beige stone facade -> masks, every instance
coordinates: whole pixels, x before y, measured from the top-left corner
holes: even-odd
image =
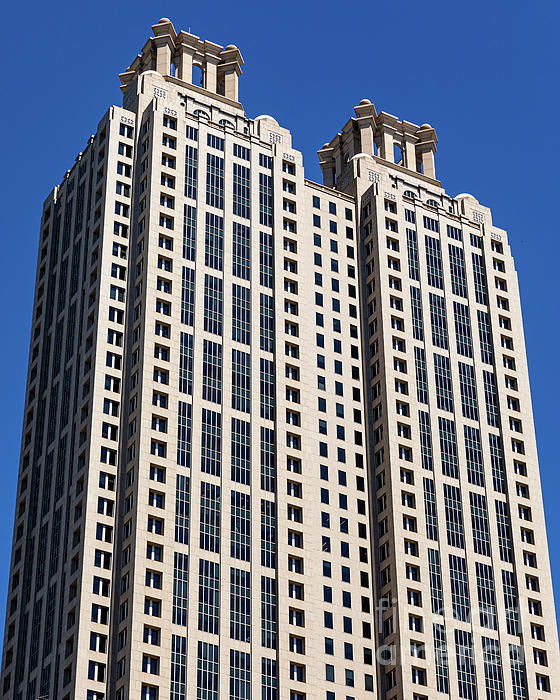
[[[222,47],[176,29],[165,17],[122,78],[123,107],[110,107],[76,163],[45,201],[41,231],[1,685],[4,698],[100,699],[311,700],[466,698],[552,699],[559,693],[558,644],[516,275],[505,232],[493,227],[490,210],[468,195],[450,198],[435,177],[436,132],[380,113],[365,99],[340,133],[319,152],[325,185],[306,181],[301,153],[292,148],[291,133],[266,114],[249,120],[237,98],[243,58],[235,46]]]

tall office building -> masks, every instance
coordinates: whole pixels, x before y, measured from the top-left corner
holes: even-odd
[[[378,115],[372,103],[364,99],[338,135],[319,152],[325,184],[354,196],[360,251],[361,311],[367,381],[368,453],[376,584],[378,682],[379,698],[420,700],[443,697],[527,700],[560,697],[558,642],[517,278],[506,232],[493,225],[491,211],[468,194],[449,197],[435,178],[435,132],[428,123],[419,127],[383,112]]]
[[[492,225],[490,211],[468,195],[449,197],[434,176],[435,131],[380,113],[365,99],[339,134],[319,152],[325,185],[305,180],[301,154],[292,147],[290,132],[266,115],[249,120],[238,100],[237,85],[243,61],[239,51],[180,32],[165,17],[122,78],[123,107],[110,107],[73,167],[45,201],[42,220],[3,657],[2,697],[17,700],[166,700],[326,700],[468,698],[542,700],[559,695],[558,645],[516,276],[505,233]]]

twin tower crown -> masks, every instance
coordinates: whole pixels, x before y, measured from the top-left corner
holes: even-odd
[[[352,157],[363,155],[377,157],[435,180],[435,156],[437,139],[434,129],[428,124],[416,125],[384,112],[378,113],[370,100],[364,99],[355,108],[356,116],[349,120],[340,133],[319,151],[319,156],[325,184],[333,188]],[[169,18],[163,18],[152,26],[154,36],[149,39],[127,70],[119,75],[122,82],[121,88],[124,94],[138,76],[146,71],[156,71],[167,79],[200,86],[204,90],[238,103],[238,81],[244,61],[238,48],[234,45],[222,46],[184,31],[177,33]]]
[[[141,52],[124,73],[118,74],[122,82],[121,89],[124,93],[137,76],[146,71],[153,70],[164,76],[170,76],[191,84],[197,83],[208,91],[238,102],[238,78],[242,71],[241,66],[245,63],[237,46],[231,45],[224,47],[196,36],[184,31],[177,33],[171,21],[167,18],[162,18],[152,27],[154,36],[148,39]]]

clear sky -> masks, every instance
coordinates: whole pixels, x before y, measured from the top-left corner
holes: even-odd
[[[246,62],[240,82],[240,99],[250,117],[268,113],[293,132],[294,146],[303,152],[308,178],[321,181],[316,152],[346,121],[362,98],[370,98],[379,109],[416,123],[432,123],[440,140],[435,170],[451,196],[467,191],[492,208],[495,225],[507,229],[519,274],[552,564],[557,596],[560,592],[560,510],[555,503],[560,483],[558,439],[560,424],[556,401],[560,395],[559,346],[559,216],[554,214],[560,202],[558,130],[554,121],[560,107],[558,33],[559,3],[491,0],[458,3],[429,0],[421,2],[334,2],[330,0],[284,0],[280,3],[238,2],[156,3],[137,0],[133,3],[82,2],[30,3],[23,10],[14,2],[4,11],[2,101],[0,132],[2,162],[0,191],[4,200],[0,210],[3,249],[0,274],[4,341],[0,345],[0,365],[3,376],[0,413],[3,482],[0,501],[0,634],[4,621],[40,216],[44,197],[62,179],[109,105],[122,102],[117,74],[126,69],[150,35],[151,27],[162,15],[170,18],[176,27],[223,45],[237,44]]]

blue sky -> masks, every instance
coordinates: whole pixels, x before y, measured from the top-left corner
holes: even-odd
[[[454,3],[439,1],[345,3],[285,0],[279,5],[240,2],[184,3],[133,3],[73,3],[61,0],[54,13],[50,3],[32,3],[25,7],[26,23],[16,3],[5,13],[3,95],[0,130],[2,159],[0,191],[5,199],[0,211],[4,253],[0,260],[0,287],[5,341],[0,346],[0,367],[4,368],[1,417],[3,487],[0,491],[0,527],[6,534],[0,542],[0,633],[3,628],[39,226],[43,198],[63,177],[110,104],[120,104],[118,73],[127,67],[149,37],[151,25],[162,16],[170,17],[176,26],[223,45],[234,43],[241,49],[246,63],[240,83],[240,97],[249,116],[269,113],[294,134],[294,146],[303,152],[308,177],[321,181],[315,152],[345,123],[360,100],[367,96],[381,110],[419,124],[430,122],[438,133],[437,173],[450,195],[468,191],[493,210],[494,224],[507,229],[519,276],[553,571],[557,595],[560,590],[560,509],[555,506],[555,494],[560,486],[556,438],[560,427],[556,399],[560,395],[558,262],[560,258],[559,216],[554,215],[559,199],[557,115],[560,101],[557,27],[560,15],[558,3],[505,1]]]

